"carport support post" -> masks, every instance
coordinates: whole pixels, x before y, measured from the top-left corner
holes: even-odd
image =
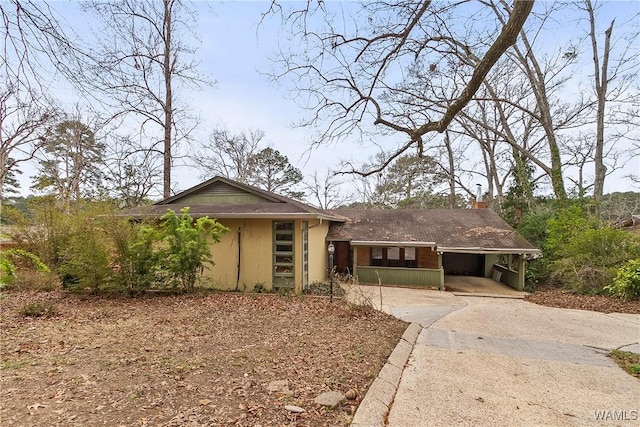
[[[329,258],[330,269],[329,273],[330,279],[330,303],[334,302],[333,301],[333,276],[334,258],[335,247],[332,242],[330,242],[327,249],[328,250]]]
[[[439,277],[440,284],[438,289],[442,291],[446,290],[445,289],[445,273],[443,265],[443,253],[441,252],[437,252],[438,261]]]

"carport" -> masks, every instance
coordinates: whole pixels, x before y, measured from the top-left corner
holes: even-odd
[[[464,277],[487,278],[504,283],[517,290],[523,291],[526,260],[539,256],[540,251],[528,242],[494,212],[488,209],[370,209],[339,209],[331,212],[345,218],[345,222],[333,222],[325,240],[334,243],[337,272],[349,271],[362,283],[381,283],[388,285],[419,286],[445,288],[445,275]],[[475,285],[468,281],[467,288]]]
[[[455,295],[496,296],[514,298],[524,298],[528,293],[519,291],[503,283],[490,278],[467,276],[459,276],[445,275],[445,290],[451,292]]]

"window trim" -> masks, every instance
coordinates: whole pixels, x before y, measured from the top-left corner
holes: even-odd
[[[389,246],[386,247],[376,246],[369,247],[371,254],[371,259],[370,266],[374,266],[390,268],[418,268],[418,247],[411,247]],[[405,259],[405,249],[413,249],[413,259]],[[389,258],[389,249],[391,249],[395,252],[396,248],[398,251],[398,258]],[[374,250],[381,251],[381,257],[379,258],[374,257]]]

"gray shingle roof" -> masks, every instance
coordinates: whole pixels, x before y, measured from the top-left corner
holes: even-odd
[[[422,243],[435,242],[440,250],[470,249],[492,251],[503,250],[507,252],[538,252],[537,248],[532,245],[495,213],[489,209],[427,209],[381,210],[342,209],[332,211],[349,219],[346,223],[332,223],[327,238],[329,240],[343,240],[365,242],[411,242]]]
[[[329,213],[325,214],[323,211],[317,210],[313,211],[307,210],[295,205],[286,203],[267,203],[227,203],[205,204],[180,203],[158,204],[133,209],[125,212],[134,217],[158,217],[163,215],[169,209],[179,212],[183,207],[189,207],[189,213],[194,217],[208,216],[212,218],[266,217],[276,216],[284,218],[288,216],[295,217],[299,216],[304,217],[335,217]]]
[[[329,220],[340,221],[345,220],[330,211],[319,209],[305,203],[255,187],[222,177],[216,177],[188,189],[176,195],[160,201],[152,205],[123,211],[120,215],[136,217],[160,217],[170,209],[178,212],[188,205],[190,214],[194,217],[208,216],[212,218],[280,218],[284,219],[291,218],[320,218]],[[209,188],[221,188],[220,185],[231,187],[242,193],[258,196],[257,201],[238,203],[217,202],[211,203],[198,203],[193,200],[194,195],[206,193]]]

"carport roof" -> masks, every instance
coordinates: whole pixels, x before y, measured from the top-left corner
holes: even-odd
[[[359,244],[387,242],[391,245],[408,246],[413,242],[417,246],[435,243],[439,251],[446,252],[485,253],[539,253],[540,251],[532,245],[495,213],[488,209],[419,209],[385,210],[339,209],[332,212],[349,219],[343,223],[333,223],[327,236],[328,240],[357,242]]]

